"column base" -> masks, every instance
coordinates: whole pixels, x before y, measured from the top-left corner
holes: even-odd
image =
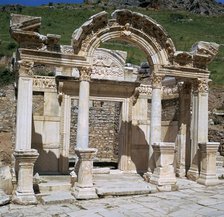
[[[150,179],[150,183],[155,184],[159,186],[175,186],[176,184],[176,179],[173,165],[174,157],[174,143],[169,143],[159,142],[161,143],[157,143],[153,144],[154,155],[155,163],[156,161],[156,166]]]
[[[209,142],[207,143],[201,143],[199,144],[201,160],[201,170],[199,178],[197,181],[199,184],[208,185],[215,185],[218,183],[218,179],[216,175],[216,156],[218,149],[219,143],[213,142]]]
[[[176,171],[176,176],[182,178],[186,176],[186,171],[184,165],[183,167],[177,168]]]
[[[169,165],[171,166],[162,167],[158,168],[155,169],[153,174],[152,175],[150,179],[150,183],[155,184],[159,186],[168,185],[176,185],[176,179],[174,171],[173,166]]]
[[[93,187],[88,187],[84,188],[80,187],[76,186],[78,187],[75,187],[74,192],[71,194],[77,199],[83,200],[90,199],[94,199],[98,198],[98,195],[96,193],[96,189]]]
[[[12,198],[12,202],[16,204],[23,205],[36,205],[38,203],[34,193],[21,193],[16,191]]]
[[[214,175],[210,175],[201,173],[199,179],[198,177],[197,183],[208,186],[217,185],[219,183],[218,178],[214,173]]]
[[[190,166],[192,167],[188,170],[187,174],[187,178],[193,181],[196,181],[199,177],[199,172],[197,167],[196,169],[196,165],[194,166]]]

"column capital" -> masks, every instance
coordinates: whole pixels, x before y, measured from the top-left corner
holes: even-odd
[[[208,79],[207,79],[197,78],[199,79],[195,79],[193,82],[193,92],[204,93],[208,93]]]
[[[80,67],[79,70],[80,77],[80,81],[90,81],[91,80],[92,68],[90,67]]]
[[[19,76],[26,77],[31,77],[33,76],[33,72],[32,69],[34,65],[34,62],[26,60],[20,60],[19,62],[18,60],[19,68]]]
[[[162,80],[163,76],[155,74],[152,74],[151,78],[152,82],[152,88],[154,89],[158,89],[162,88]]]

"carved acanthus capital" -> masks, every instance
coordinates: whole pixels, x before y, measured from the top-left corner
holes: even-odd
[[[193,82],[193,91],[196,92],[203,93],[207,93],[208,91],[208,79],[199,79],[201,78],[197,79]]]
[[[162,88],[162,76],[160,75],[152,74],[151,81],[152,79],[152,88],[154,89],[158,89]]]
[[[83,67],[79,68],[80,77],[80,81],[90,81],[91,80],[92,68],[90,67]]]
[[[24,76],[29,77],[33,76],[33,69],[32,71],[34,64],[34,62],[25,60],[20,60],[19,62],[18,60],[19,68],[19,76]]]

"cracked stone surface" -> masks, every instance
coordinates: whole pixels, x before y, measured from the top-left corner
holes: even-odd
[[[144,195],[119,197],[109,197],[100,199],[88,200],[75,200],[69,203],[55,204],[24,206],[12,204],[5,205],[0,208],[0,217],[32,217],[36,216],[41,217],[90,217],[137,217],[135,216],[143,217],[147,216],[154,217],[177,217],[181,216],[188,217],[202,217],[215,216],[219,217],[224,216],[224,180],[216,186],[206,187],[188,180],[179,179],[178,182],[180,187],[180,191],[170,192],[162,192]]]

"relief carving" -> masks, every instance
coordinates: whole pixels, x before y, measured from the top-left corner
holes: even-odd
[[[33,87],[39,89],[56,89],[56,84],[55,79],[54,77],[40,76],[34,76],[33,81]]]

